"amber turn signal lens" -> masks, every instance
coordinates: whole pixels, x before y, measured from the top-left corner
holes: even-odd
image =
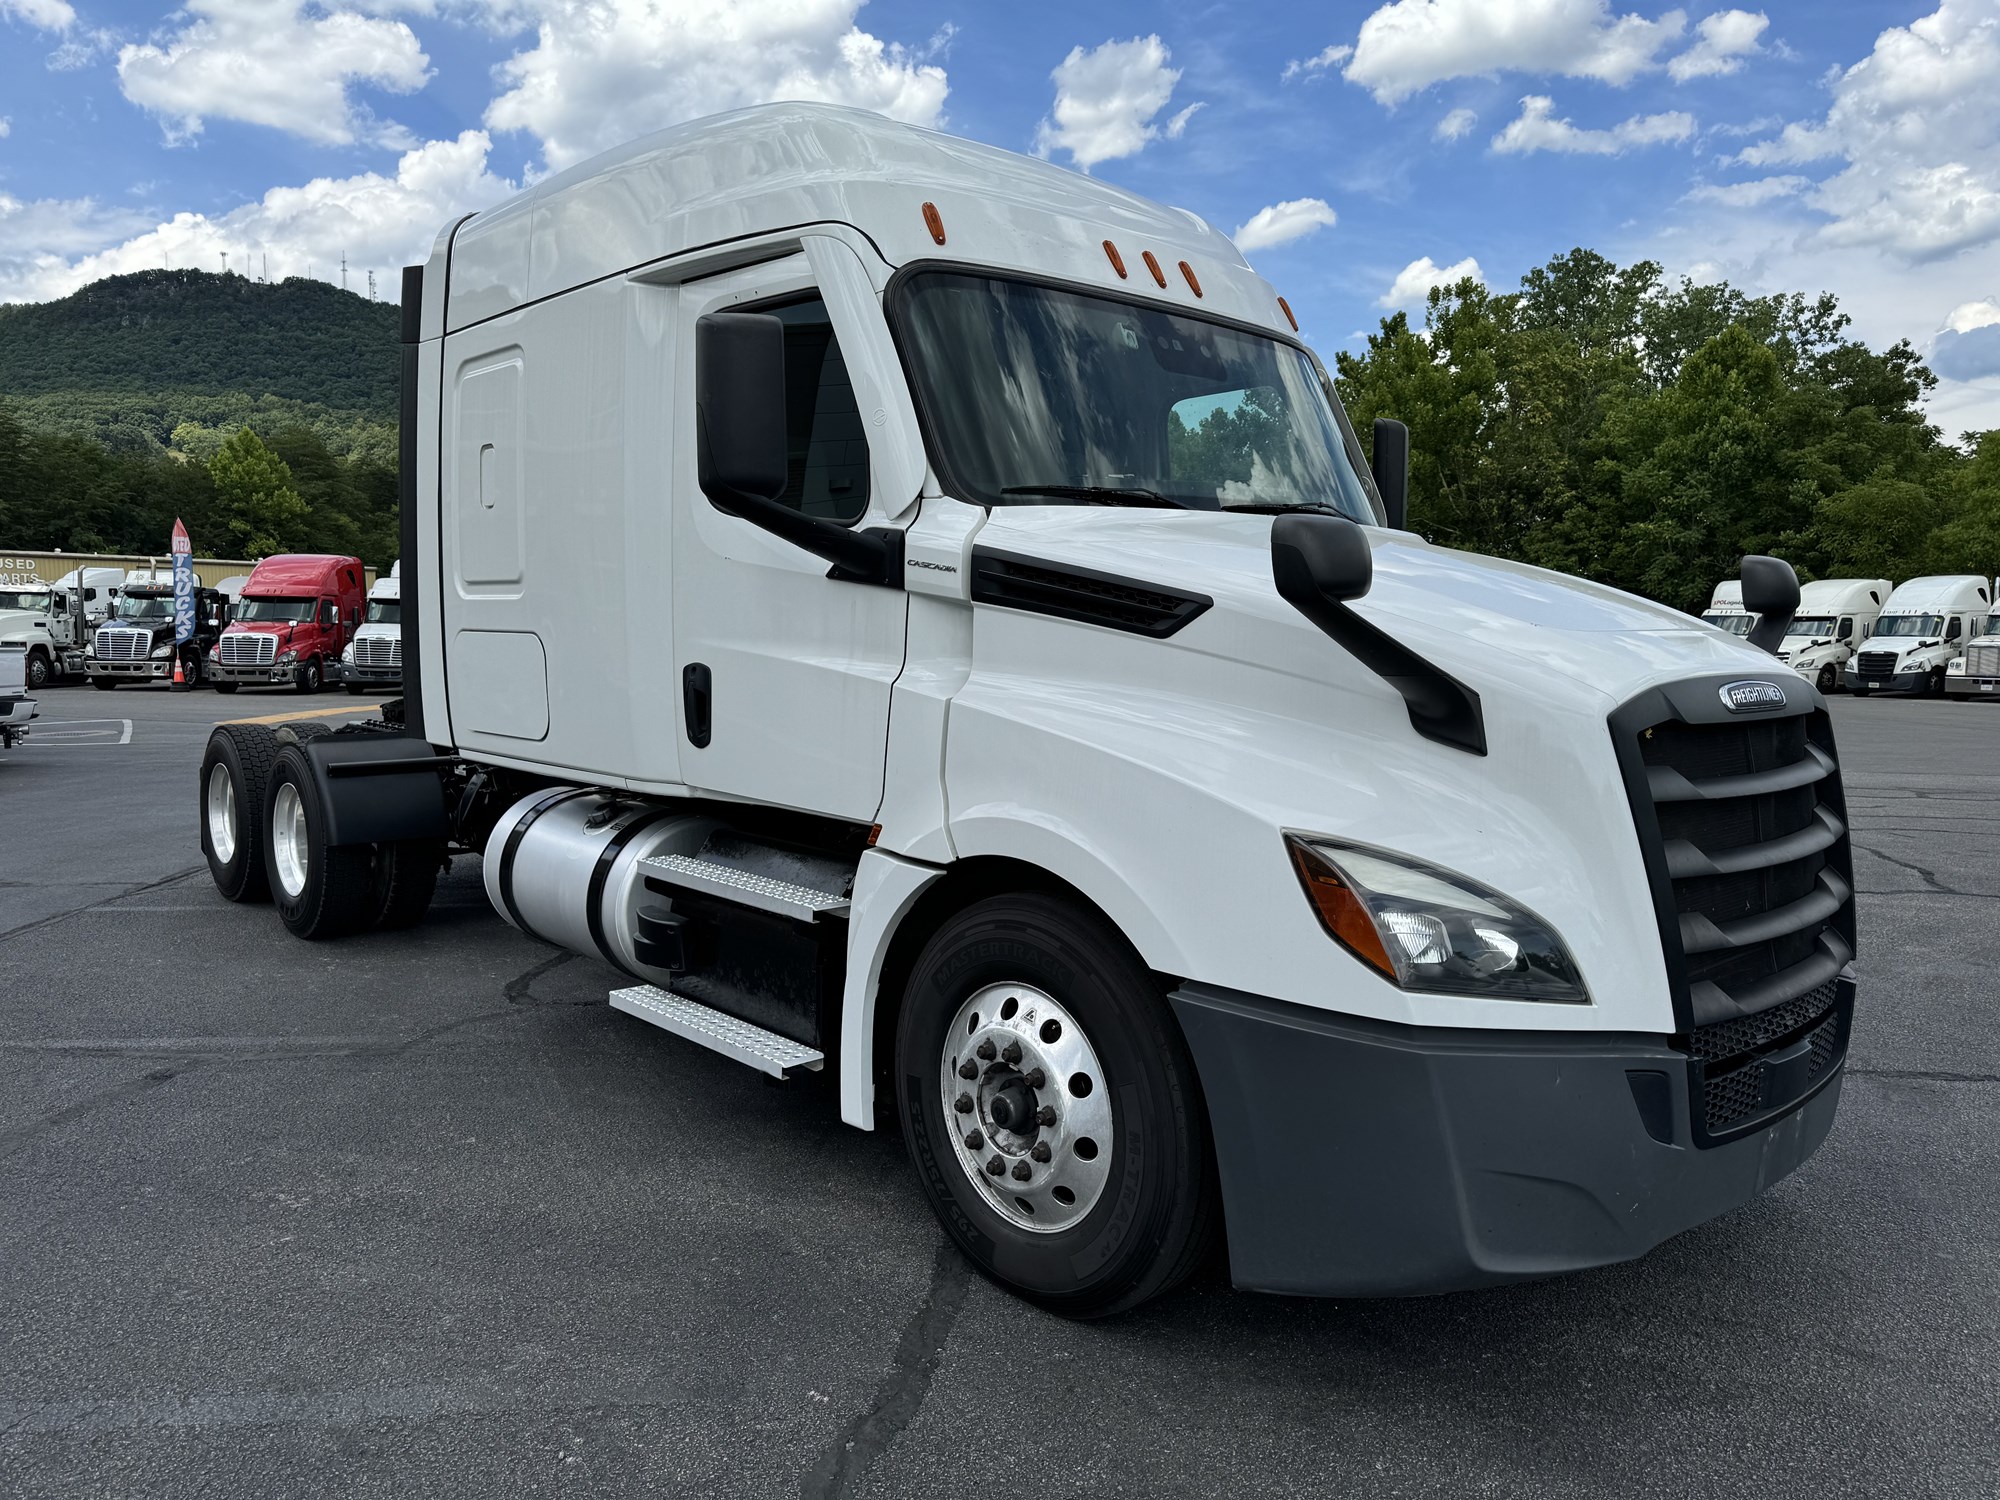
[[[1294,332],[1298,332],[1299,324],[1286,299],[1280,295],[1277,300],[1280,308]]]
[[[1202,290],[1194,271],[1188,262],[1184,260],[1179,262],[1179,268],[1192,292],[1199,300],[1203,295]]]
[[[935,243],[940,246],[946,244],[946,236],[939,212],[933,203],[925,202],[922,206],[922,212],[925,223]]]
[[[1144,251],[1141,256],[1159,287],[1166,288],[1167,281],[1163,271],[1157,260],[1151,251]]]
[[[1333,867],[1301,842],[1287,841],[1300,883],[1326,931],[1346,949],[1394,982],[1398,977],[1371,916],[1357,895]]]
[[[1128,275],[1126,267],[1118,250],[1113,242],[1106,238],[1103,242],[1103,247],[1114,270],[1120,279],[1126,279]]]

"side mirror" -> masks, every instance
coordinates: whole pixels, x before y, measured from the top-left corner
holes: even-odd
[[[1742,558],[1740,566],[1743,608],[1760,617],[1746,637],[1749,644],[1775,655],[1796,613],[1800,598],[1800,588],[1795,571],[1791,565],[1775,557],[1751,555]]]
[[[901,588],[903,534],[894,530],[855,531],[778,503],[788,481],[784,328],[779,318],[763,314],[711,313],[697,320],[695,385],[698,482],[705,496],[717,507],[834,564],[828,576]]]
[[[1395,419],[1378,417],[1373,422],[1371,471],[1378,491],[1383,499],[1388,529],[1405,530],[1409,480],[1409,437],[1407,425]]]
[[[1347,602],[1365,596],[1372,585],[1372,550],[1366,533],[1352,520],[1331,514],[1295,512],[1276,517],[1271,535],[1273,581],[1278,594],[1404,698],[1413,728],[1424,737],[1480,756],[1487,753],[1479,695],[1349,608]]]

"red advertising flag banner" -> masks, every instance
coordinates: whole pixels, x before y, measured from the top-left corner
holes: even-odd
[[[174,524],[171,539],[171,553],[177,556],[182,555],[191,556],[191,542],[183,524],[178,517]]]

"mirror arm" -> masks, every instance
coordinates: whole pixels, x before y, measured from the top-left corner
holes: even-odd
[[[833,564],[829,578],[902,588],[903,533],[885,527],[856,531],[819,518],[810,517],[775,500],[713,484],[704,491],[717,509],[739,518]]]

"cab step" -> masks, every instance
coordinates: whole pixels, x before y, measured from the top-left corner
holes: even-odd
[[[822,1052],[654,985],[639,985],[610,992],[609,1000],[612,1007],[780,1080],[800,1071],[820,1071],[825,1060]]]
[[[827,917],[843,917],[849,912],[849,898],[799,884],[693,856],[674,854],[643,859],[639,864],[650,885],[680,889],[810,924]]]

